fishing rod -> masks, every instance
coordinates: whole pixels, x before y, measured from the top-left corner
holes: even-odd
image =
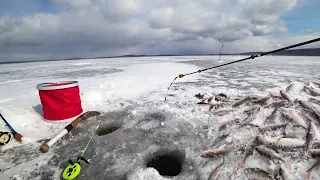
[[[0,116],[3,120],[13,135],[15,139],[19,142],[23,141],[22,140],[22,135],[16,132],[13,128],[6,120],[2,115],[0,112]]]
[[[88,164],[89,164],[88,160],[87,160],[83,157],[88,147],[96,133],[99,128],[99,125],[97,125],[87,144],[79,157],[78,157],[76,162],[73,162],[70,158],[68,161],[70,164],[64,170],[62,175],[63,179],[67,180],[71,180],[77,177],[79,174],[81,170],[80,161],[82,160]]]
[[[174,82],[177,78],[183,78],[183,77],[197,73],[200,73],[208,70],[217,68],[225,66],[236,63],[252,59],[254,59],[257,57],[259,57],[267,55],[272,54],[283,51],[289,49],[301,46],[308,44],[309,44],[320,41],[320,38],[315,38],[317,39],[314,39],[307,41],[296,44],[282,48],[271,51],[265,52],[258,54],[249,56],[249,57],[234,61],[223,64],[222,64],[208,68],[203,69],[189,73],[185,74],[180,74],[176,77],[174,79],[170,84],[167,90],[167,95],[170,88]],[[168,97],[165,97],[165,101],[166,103],[166,98]]]
[[[219,40],[219,41],[222,45],[220,49],[219,58],[219,63],[221,59],[221,53],[222,49],[224,46],[224,45],[220,39]]]

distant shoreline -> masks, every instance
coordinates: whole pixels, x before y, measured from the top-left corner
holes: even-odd
[[[58,59],[38,60],[17,61],[8,61],[0,62],[0,64],[5,64],[26,63],[35,62],[54,61],[69,61],[73,60],[90,59],[101,59],[110,58],[108,59],[115,58],[120,58],[141,57],[155,57],[176,56],[219,56],[219,54],[185,54],[177,55],[171,54],[168,54],[164,55],[125,55],[115,56],[97,57],[93,57],[81,58],[75,57],[77,58]],[[272,54],[272,55],[279,56],[320,56],[320,48],[310,48],[306,49],[302,49],[288,50]],[[248,56],[256,54],[260,54],[263,52],[245,52],[247,53],[227,54],[222,54],[220,55],[227,56]]]

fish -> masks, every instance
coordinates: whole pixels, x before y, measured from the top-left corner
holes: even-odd
[[[310,97],[309,100],[310,101],[320,106],[320,99],[312,97]]]
[[[281,138],[276,142],[275,147],[284,149],[293,148],[299,148],[304,147],[306,142],[302,140],[294,138]]]
[[[277,142],[280,137],[278,138],[274,138],[267,136],[263,136],[259,134],[258,136],[257,134],[258,140],[258,141],[267,146],[268,147],[275,147],[275,146]]]
[[[246,176],[247,174],[248,179],[253,180],[271,180],[273,179],[268,172],[265,171],[261,169],[255,168],[246,168],[245,170]]]
[[[263,126],[258,128],[259,129],[262,131],[269,130],[275,130],[280,128],[285,127],[289,124],[287,123],[282,123],[278,124],[272,124]]]
[[[225,130],[224,131],[220,131],[218,135],[217,137],[216,135],[216,137],[211,144],[213,144],[210,146],[212,146],[219,140],[220,141],[227,138],[230,134],[230,132]]]
[[[293,179],[291,174],[287,168],[285,166],[283,162],[280,166],[280,170],[279,173],[282,178],[282,180],[292,180]]]
[[[255,118],[259,112],[260,111],[260,107],[255,107],[246,119],[242,122],[240,126],[247,125],[248,124],[255,119]]]
[[[306,141],[306,145],[305,149],[309,149],[309,144],[312,137],[311,134],[311,122],[309,122],[309,123],[306,135],[305,137]]]
[[[255,104],[259,104],[263,105],[267,103],[267,102],[271,97],[271,93],[270,93],[265,97],[259,98],[255,100],[252,100],[251,103]]]
[[[314,157],[320,157],[320,149],[310,149],[309,152],[309,154],[313,155],[311,156]]]
[[[223,147],[221,148],[220,146],[220,148],[208,150],[203,152],[200,156],[200,157],[205,158],[212,158],[216,156],[224,155],[230,152],[233,148],[233,146],[228,146],[230,147]]]
[[[320,159],[319,157],[316,161],[306,172],[310,172],[313,168],[319,165],[320,165]]]
[[[223,159],[221,163],[216,167],[213,169],[209,176],[208,180],[213,180],[218,176],[220,171],[221,171],[221,168],[225,161],[223,156]]]
[[[286,92],[282,90],[280,90],[280,94],[284,99],[288,100],[290,104],[293,104],[293,101],[292,100]]]
[[[298,100],[298,102],[301,106],[302,107],[307,110],[307,111],[311,113],[316,117],[317,117],[318,120],[320,120],[320,113],[319,113],[313,108],[311,104],[307,102],[302,100]]]
[[[314,122],[311,121],[310,124],[311,128],[311,132],[313,136],[314,140],[320,140],[320,132],[318,128],[317,127]]]
[[[293,122],[294,122],[303,128],[306,129],[308,128],[308,126],[306,122],[302,117],[298,115],[299,114],[295,112],[297,111],[291,110],[285,110],[287,111],[283,111],[282,115],[287,119]]]
[[[286,87],[285,91],[288,92],[292,89],[293,85],[293,83],[292,83],[287,87]]]
[[[305,88],[309,91],[311,95],[316,96],[320,96],[320,90],[313,87],[309,85],[308,86],[304,86],[304,88]]]
[[[284,162],[286,161],[281,155],[272,149],[266,147],[262,145],[256,147],[255,148],[259,154],[267,157],[273,159],[278,159]]]
[[[280,96],[272,95],[274,94],[270,93],[271,94],[271,98],[275,101],[280,101],[284,100],[284,98]]]
[[[279,108],[285,104],[283,103],[280,104],[280,103],[276,105],[275,108],[271,113],[266,119],[269,120],[273,120],[276,116],[276,114]]]
[[[223,129],[224,129],[229,125],[235,124],[239,124],[240,122],[240,120],[238,119],[233,120],[229,121],[221,122],[219,127],[218,128],[218,132],[219,132]]]
[[[242,98],[235,102],[232,106],[233,107],[237,107],[241,105],[249,100],[256,99],[256,97],[252,96],[246,96]]]
[[[263,107],[267,108],[274,107],[278,107],[285,106],[287,104],[286,100],[279,100],[281,101],[276,101],[269,104]]]
[[[213,114],[216,116],[223,116],[228,114],[233,111],[231,110],[221,110],[219,111],[215,111]]]
[[[312,83],[320,88],[320,83],[314,82],[312,82]]]
[[[244,154],[243,158],[241,162],[238,166],[241,167],[243,167],[243,165],[245,162],[247,158],[251,153],[252,155],[253,149],[258,143],[258,138],[259,137],[255,136],[253,137],[247,142],[245,147],[244,150]]]
[[[316,149],[320,149],[320,140],[316,140],[312,142],[312,147]]]

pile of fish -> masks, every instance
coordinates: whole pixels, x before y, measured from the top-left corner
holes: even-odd
[[[292,163],[292,158],[290,152],[301,152],[303,158],[314,159],[313,163],[308,166],[303,174],[306,180],[309,178],[312,171],[317,171],[316,167],[320,165],[320,84],[315,82],[308,82],[300,92],[305,92],[306,99],[293,99],[290,93],[294,84],[289,85],[286,89],[279,91],[279,94],[269,94],[265,97],[261,97],[252,95],[233,99],[222,93],[210,96],[210,95],[198,93],[194,96],[201,100],[196,104],[208,106],[210,111],[216,116],[224,116],[241,107],[246,105],[251,108],[243,112],[248,116],[242,120],[236,119],[221,123],[217,131],[217,135],[208,149],[201,154],[201,158],[206,158],[208,161],[213,160],[217,157],[223,157],[222,163],[213,170],[209,177],[209,180],[218,179],[218,172],[222,170],[222,166],[225,161],[224,157],[233,152],[239,152],[242,156],[240,162],[236,165],[235,172],[243,169],[245,176],[249,179],[282,179],[286,180],[297,179],[289,170]],[[231,131],[241,131],[241,128],[246,128],[255,132],[251,138],[244,144],[238,146],[229,136]],[[262,125],[258,125],[254,123],[259,113],[266,109],[270,109],[271,114],[267,116]],[[218,146],[218,142],[224,142],[224,144]],[[232,179],[237,179],[234,175]],[[278,118],[277,122],[274,120]]]

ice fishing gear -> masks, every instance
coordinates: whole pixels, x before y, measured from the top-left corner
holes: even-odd
[[[88,147],[96,133],[99,127],[99,125],[95,128],[94,132],[88,142],[86,146],[82,152],[82,154],[78,157],[76,162],[73,162],[70,158],[68,161],[70,164],[64,170],[62,175],[64,180],[71,180],[77,177],[79,174],[81,170],[81,168],[80,161],[82,160],[88,164],[89,164],[88,160],[87,160],[83,157]]]
[[[189,73],[185,74],[180,74],[176,77],[174,79],[170,84],[167,90],[167,95],[170,88],[174,82],[177,78],[183,78],[183,77],[197,73],[200,73],[208,70],[217,68],[225,66],[236,63],[252,59],[254,59],[257,57],[259,57],[267,55],[272,54],[283,51],[289,49],[301,46],[308,44],[309,44],[320,41],[320,38],[315,38],[317,39],[314,39],[300,43],[293,45],[278,49],[271,51],[265,52],[255,55],[253,55],[249,56],[249,57],[234,61],[223,64],[218,65],[208,68],[203,69]],[[165,103],[167,98],[168,97],[165,97]]]
[[[0,112],[0,116],[6,124],[8,128],[9,128],[15,139],[19,142],[23,141],[22,140],[22,135],[16,132],[13,128],[6,120],[2,115]]]
[[[92,117],[100,115],[102,113],[95,111],[90,111],[86,112],[81,115],[72,122],[65,127],[61,132],[47,142],[42,145],[41,144],[40,151],[44,153],[48,152],[49,148],[60,139],[71,131],[80,121],[88,119]]]
[[[4,145],[8,143],[11,139],[11,135],[10,132],[1,132],[0,130],[0,145]]]

